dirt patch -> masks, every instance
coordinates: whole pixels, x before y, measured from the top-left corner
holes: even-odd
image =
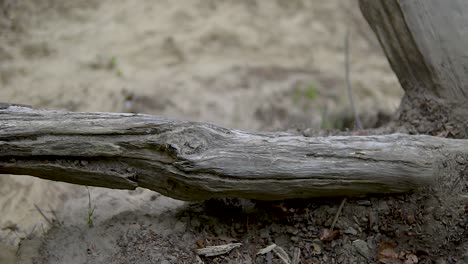
[[[35,256],[37,263],[62,263],[70,260],[74,263],[195,263],[196,250],[200,248],[231,243],[242,243],[241,247],[219,256],[199,258],[205,263],[283,263],[277,255],[258,255],[257,251],[274,243],[283,249],[292,258],[294,252],[299,252],[299,263],[409,263],[464,263],[468,260],[466,239],[468,235],[466,228],[468,222],[467,199],[460,199],[468,193],[468,183],[466,178],[457,184],[457,195],[447,198],[446,189],[434,188],[403,196],[353,199],[347,200],[335,225],[336,235],[327,237],[324,233],[329,229],[338,210],[341,199],[284,201],[275,203],[232,199],[226,200],[213,200],[184,206],[171,212],[153,215],[133,211],[114,216],[95,227],[54,227],[46,236]]]

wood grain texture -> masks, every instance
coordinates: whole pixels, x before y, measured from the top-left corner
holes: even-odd
[[[437,176],[440,160],[454,153],[468,154],[468,141],[424,136],[413,136],[401,134],[374,136],[342,136],[310,138],[283,133],[258,133],[222,128],[212,124],[178,121],[147,115],[111,113],[82,113],[40,110],[16,106],[0,109],[0,173],[30,175],[50,180],[110,188],[131,189],[138,187],[148,188],[170,197],[185,200],[199,200],[217,197],[234,197],[264,200],[370,194],[401,193],[431,184]]]

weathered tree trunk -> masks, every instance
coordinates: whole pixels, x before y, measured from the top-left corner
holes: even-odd
[[[18,106],[0,109],[0,173],[31,175],[51,180],[112,188],[134,189],[139,186],[153,190],[174,198],[186,200],[206,199],[216,197],[235,197],[268,200],[325,196],[360,195],[371,193],[400,193],[430,184],[438,176],[440,164],[446,157],[457,154],[468,157],[468,141],[424,136],[412,136],[400,134],[377,136],[343,136],[310,138],[282,133],[254,133],[222,128],[211,124],[175,121],[147,115],[107,113],[79,113],[39,110]]]
[[[387,57],[405,92],[398,114],[401,122],[412,131],[420,133],[449,135],[458,138],[468,138],[468,15],[468,1],[462,0],[441,1],[437,0],[415,0],[411,1],[397,0],[360,0],[361,11],[378,37]]]

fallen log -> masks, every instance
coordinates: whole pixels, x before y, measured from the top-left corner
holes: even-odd
[[[433,137],[398,134],[374,136],[340,136],[311,138],[283,133],[261,133],[222,128],[213,124],[177,121],[149,115],[116,113],[85,113],[39,110],[17,105],[0,107],[0,174],[30,175],[46,179],[84,185],[121,189],[147,188],[173,198],[185,200],[200,200],[218,197],[232,197],[268,200],[330,196],[400,193],[430,185],[437,178],[441,162],[447,157],[459,153],[465,157],[468,153],[468,141]]]

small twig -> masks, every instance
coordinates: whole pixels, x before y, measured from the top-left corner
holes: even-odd
[[[300,248],[296,247],[295,247],[293,251],[293,253],[292,264],[299,264],[300,262],[301,256],[301,252]]]
[[[48,218],[36,204],[34,204],[34,206],[36,209],[45,220],[52,226],[53,224],[53,222],[49,219]]]
[[[195,250],[198,255],[207,256],[207,257],[216,256],[228,253],[235,248],[242,246],[242,243],[229,243],[229,244],[214,246],[208,246],[204,248],[199,249]]]
[[[347,198],[344,198],[341,203],[336,214],[334,218],[331,226],[330,231],[333,231],[334,228],[340,214]]]
[[[43,223],[41,223],[41,227],[43,235],[47,234],[46,233],[46,229],[44,227]]]
[[[93,219],[93,215],[95,210],[95,206],[93,207],[91,203],[91,199],[89,187],[87,186],[86,186],[88,193],[88,208],[87,223],[89,227],[93,227],[94,226]]]
[[[328,104],[326,104],[323,109],[322,113],[321,122],[321,129],[328,129],[330,128],[330,124],[328,120]]]
[[[378,41],[374,36],[374,35],[370,34],[371,32],[363,28],[364,25],[360,22],[360,18],[358,16],[355,12],[353,12],[352,8],[344,3],[340,6],[344,12],[348,15],[350,21],[349,22],[354,24],[356,29],[357,33],[363,37],[369,45],[371,49],[380,53],[382,52],[382,50]]]
[[[273,252],[286,264],[291,264],[291,261],[288,255],[284,249],[281,247],[277,246],[273,248]]]
[[[50,205],[50,203],[48,206],[51,213],[54,215],[55,221],[58,225],[61,225],[62,223],[59,219],[57,214],[56,214],[55,210],[52,209]]]
[[[345,36],[345,75],[347,90],[348,92],[348,96],[353,114],[354,114],[355,122],[356,126],[360,129],[363,129],[363,126],[358,114],[355,106],[352,92],[352,88],[350,78],[350,58],[349,37],[350,33],[349,32],[349,28],[347,28]]]
[[[35,234],[34,233],[37,226],[37,223],[36,226],[35,224],[29,232],[25,232],[26,237],[27,239],[31,239],[34,238]]]
[[[19,233],[18,235],[18,232],[15,230],[10,231],[19,239],[23,238],[22,237]]]
[[[267,264],[272,264],[272,253],[271,252],[267,252],[266,254]]]

